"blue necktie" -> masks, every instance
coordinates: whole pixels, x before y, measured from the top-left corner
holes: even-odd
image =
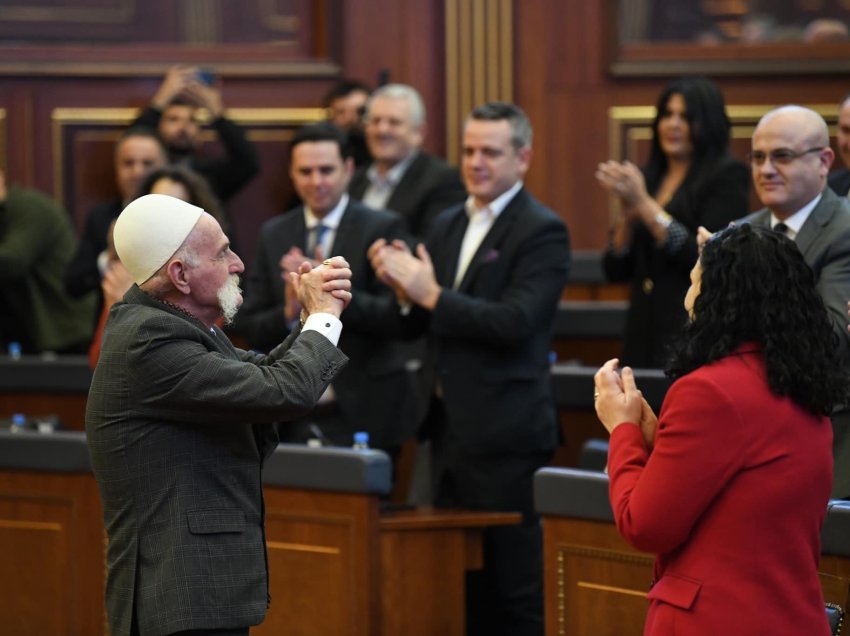
[[[323,237],[330,228],[322,223],[319,223],[310,230],[308,244],[308,256],[311,257],[315,254],[315,248],[322,245]]]

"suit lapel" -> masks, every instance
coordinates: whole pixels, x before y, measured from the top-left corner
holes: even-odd
[[[298,247],[304,253],[307,245],[306,226],[304,219],[304,212],[303,207],[298,207],[291,211],[288,218],[284,216],[285,222],[280,225],[280,239],[273,242],[284,249],[281,256],[288,251],[290,247]]]
[[[348,245],[347,237],[354,236],[357,228],[357,212],[352,206],[353,199],[350,199],[344,211],[336,230],[333,242],[330,248],[330,254],[325,256],[338,255],[344,255],[347,253],[346,249]]]
[[[468,218],[465,209],[462,205],[450,222],[450,226],[445,238],[445,244],[440,246],[440,251],[446,254],[444,258],[434,259],[437,278],[442,287],[453,288],[462,241],[468,225]]]
[[[823,196],[804,223],[795,239],[795,241],[801,253],[805,254],[815,239],[832,218],[839,202],[838,198],[828,186],[823,192]]]
[[[386,208],[394,211],[407,210],[411,204],[409,203],[419,191],[418,186],[420,181],[419,177],[421,173],[425,159],[424,155],[420,152],[407,168],[386,203]]]

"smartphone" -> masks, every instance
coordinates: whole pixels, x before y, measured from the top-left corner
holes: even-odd
[[[215,76],[212,70],[203,68],[198,70],[197,77],[200,82],[208,86],[212,86],[215,80]]]

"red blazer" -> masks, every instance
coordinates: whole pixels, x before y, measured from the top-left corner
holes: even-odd
[[[672,385],[662,406],[654,449],[649,454],[637,425],[618,425],[611,437],[609,456],[610,496],[619,532],[637,549],[657,553],[654,584],[649,593],[650,605],[644,634],[659,636],[829,635],[817,573],[821,532],[832,481],[832,434],[829,420],[804,411],[787,398],[778,398],[768,388],[762,356],[751,346],[682,377]]]

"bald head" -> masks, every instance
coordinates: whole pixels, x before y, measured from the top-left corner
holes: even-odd
[[[802,142],[811,146],[819,146],[823,147],[829,145],[829,133],[827,124],[821,115],[815,111],[798,105],[786,105],[767,112],[760,120],[756,128],[756,134],[760,129],[771,128],[784,128]]]
[[[770,111],[763,116],[756,127],[752,139],[752,174],[755,187],[761,201],[780,219],[787,218],[801,209],[823,191],[834,154],[829,145],[829,134],[827,124],[816,111],[796,105],[788,105]]]

